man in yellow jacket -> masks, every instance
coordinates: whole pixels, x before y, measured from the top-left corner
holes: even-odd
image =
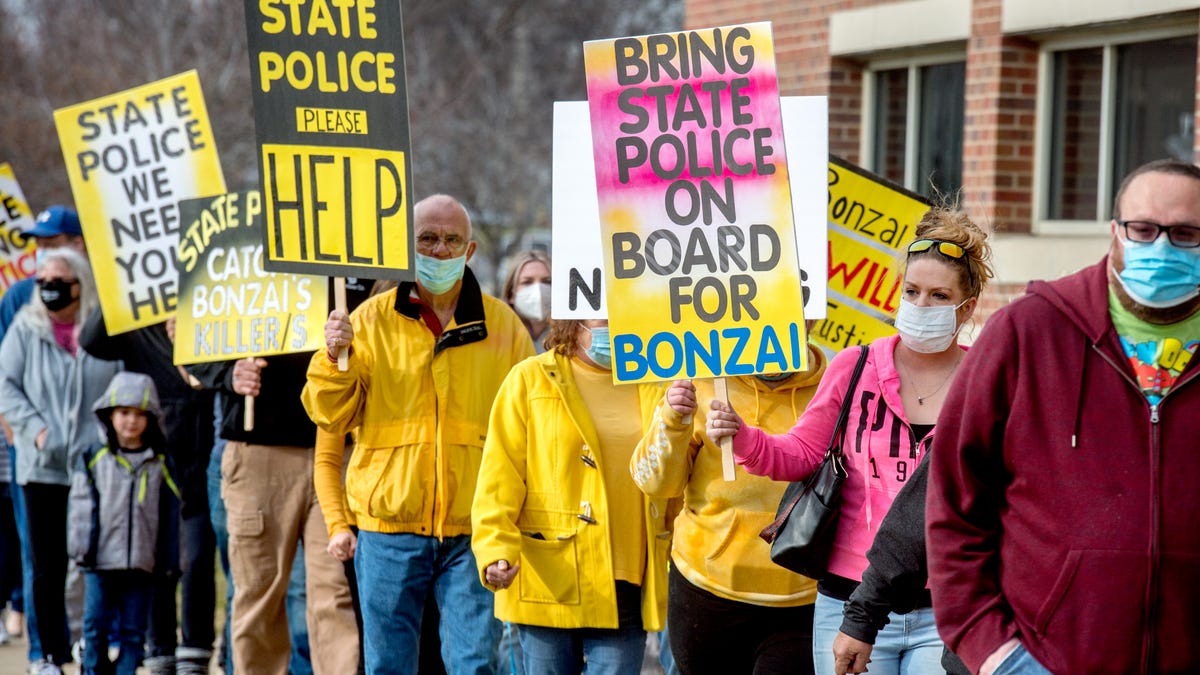
[[[484,294],[466,264],[476,249],[466,208],[448,195],[433,195],[414,205],[417,283],[402,282],[396,290],[371,297],[349,315],[334,310],[324,328],[328,351],[313,356],[302,401],[317,426],[339,435],[359,426],[357,443],[346,472],[346,497],[360,529],[354,558],[363,614],[364,658],[368,674],[416,673],[422,607],[430,591],[441,609],[442,654],[450,673],[494,673],[499,626],[493,617],[493,596],[478,583],[470,545],[471,507],[492,402],[510,367],[535,353],[526,328],[507,304]],[[340,349],[349,349],[349,370],[339,372],[336,357]]]

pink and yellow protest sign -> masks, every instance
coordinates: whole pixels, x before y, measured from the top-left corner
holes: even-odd
[[[584,47],[615,382],[636,382],[805,370],[807,363],[802,291],[794,241],[792,208],[770,23],[755,24],[590,42]]]

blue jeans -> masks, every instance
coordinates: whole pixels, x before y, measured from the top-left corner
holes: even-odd
[[[303,543],[301,543],[297,548],[290,575],[286,601],[286,610],[292,651],[289,660],[288,675],[314,675],[310,655],[306,609],[306,578]]]
[[[112,674],[119,675],[135,675],[143,654],[143,637],[147,627],[152,576],[148,573],[135,570],[85,572],[84,651],[82,670],[84,675]],[[114,628],[119,647],[119,656],[113,668],[109,667],[108,656],[109,637]]]
[[[638,675],[641,670],[646,644],[646,632],[638,625],[615,629],[561,629],[521,624],[518,629],[527,672],[542,675],[576,675],[584,671],[590,675]],[[586,671],[583,665],[586,657]]]
[[[20,547],[22,594],[24,605],[28,646],[27,655],[30,662],[42,659],[43,655],[32,597],[33,572],[31,551],[29,543],[23,491],[16,484],[16,454],[14,446],[8,445],[7,450],[12,468],[12,481],[10,490],[15,521]]]
[[[229,566],[227,516],[221,493],[221,464],[226,442],[217,436],[206,471],[210,521],[215,535],[216,546],[221,568],[226,581],[225,614],[223,631],[224,657],[219,659],[224,665],[225,675],[233,675],[232,644],[230,634],[233,591],[233,584]],[[219,435],[221,414],[219,403],[214,408],[216,431]]]
[[[641,588],[630,583],[619,581],[615,584],[618,619],[618,628],[584,628],[564,629],[521,624],[518,633],[520,637],[526,672],[541,675],[576,675],[582,671],[592,675],[639,675],[643,661],[647,635],[642,626],[641,613]]]
[[[680,675],[670,645],[668,629],[664,627],[664,629],[657,634],[659,649],[659,662],[663,669],[665,675]]]
[[[942,672],[941,659],[944,646],[937,631],[932,608],[924,608],[905,614],[889,613],[889,623],[879,632],[870,656],[870,672],[874,675],[923,675]],[[832,645],[842,623],[844,602],[818,592],[814,612],[813,643],[814,664],[817,675],[831,675],[835,674]]]
[[[405,675],[417,672],[419,640],[424,603],[430,587],[441,612],[440,632],[442,656],[448,672],[460,675],[495,673],[500,623],[494,618],[493,595],[480,582],[468,535],[442,539],[412,534],[387,534],[359,530],[355,565],[362,607],[366,670],[369,675]]]
[[[1024,646],[1019,644],[1015,650],[1005,657],[993,672],[993,675],[1052,675],[1049,671],[1044,667],[1028,652]]]
[[[515,624],[504,622],[502,629],[498,651],[500,662],[500,668],[497,672],[503,675],[525,675],[523,656],[519,639],[519,629]]]

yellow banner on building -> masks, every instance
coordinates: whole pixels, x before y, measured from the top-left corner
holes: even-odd
[[[22,232],[35,224],[34,215],[24,196],[11,166],[6,162],[0,162],[0,298],[17,281],[35,275],[36,269],[34,241],[22,236]]]
[[[108,330],[115,334],[160,322],[174,314],[177,300],[176,246],[180,223],[178,204],[179,200],[226,193],[225,184],[197,72],[192,71],[55,111],[54,115],[63,154],[87,245]]]
[[[259,191],[248,191],[180,202],[181,223],[179,242],[180,301],[177,316],[174,361],[178,365],[318,350],[324,344],[322,328],[328,312],[328,282],[327,277],[265,271],[262,232],[266,220]]]
[[[903,248],[913,241],[916,224],[931,205],[925,198],[832,155],[829,164],[828,205],[829,251],[827,317],[817,322],[811,332],[812,341],[832,351],[869,343],[876,338],[895,333],[891,323],[898,307],[902,282],[898,274],[898,264]]]

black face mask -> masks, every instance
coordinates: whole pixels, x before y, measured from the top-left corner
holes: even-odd
[[[39,279],[37,283],[41,300],[48,310],[53,311],[63,310],[78,299],[72,297],[71,288],[79,282],[62,279],[49,279],[43,280]]]

